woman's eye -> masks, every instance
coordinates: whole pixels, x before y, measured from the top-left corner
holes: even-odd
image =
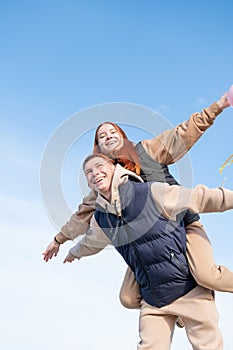
[[[99,137],[99,139],[103,139],[105,136],[105,134],[100,134]]]

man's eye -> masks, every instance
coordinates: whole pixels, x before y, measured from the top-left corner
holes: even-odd
[[[103,163],[99,163],[97,166],[97,169],[101,169],[99,168],[103,167],[104,164]]]

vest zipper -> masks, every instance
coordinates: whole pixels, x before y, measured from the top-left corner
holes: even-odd
[[[187,275],[187,271],[185,269],[183,265],[178,258],[175,252],[172,250],[170,253],[171,260],[173,260],[175,266],[179,268],[178,269]]]

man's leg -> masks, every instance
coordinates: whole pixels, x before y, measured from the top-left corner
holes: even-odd
[[[192,344],[193,350],[223,350],[223,342],[221,333],[218,326],[219,317],[217,312],[213,294],[210,290],[200,286],[198,286],[188,293],[171,304],[165,307],[166,311],[180,315],[184,323],[187,335],[190,342]]]
[[[141,303],[139,326],[139,334],[141,340],[138,345],[137,350],[170,350],[171,346],[172,337],[174,330],[175,323],[177,316],[165,314],[161,309],[148,305],[143,299]]]

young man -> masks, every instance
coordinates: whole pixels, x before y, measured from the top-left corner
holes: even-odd
[[[141,340],[138,346],[138,350],[152,349],[169,350],[175,323],[179,315],[183,320],[189,340],[195,350],[218,350],[223,349],[221,334],[218,327],[218,316],[211,291],[198,285],[190,273],[186,256],[186,236],[182,216],[178,215],[188,208],[197,213],[224,211],[233,208],[233,191],[219,188],[211,190],[201,184],[192,190],[177,185],[171,186],[167,184],[154,182],[143,183],[140,177],[119,165],[114,165],[112,160],[101,154],[89,156],[84,162],[84,169],[89,187],[98,193],[97,206],[94,216],[91,221],[91,227],[89,231],[79,243],[71,249],[64,262],[71,262],[75,259],[98,253],[108,244],[112,244],[122,256],[133,272],[140,288],[142,298],[140,313],[140,336]]]

